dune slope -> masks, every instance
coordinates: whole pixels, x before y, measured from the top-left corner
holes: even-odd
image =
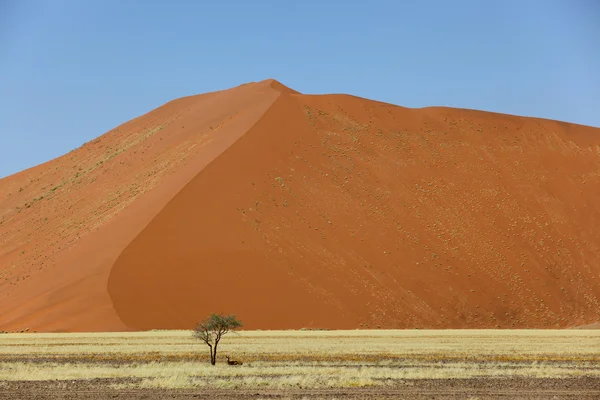
[[[271,79],[209,94],[177,100],[130,122],[59,159],[0,181],[0,254],[0,328],[34,327],[43,330],[136,330],[158,328],[189,328],[210,312],[236,313],[248,328],[410,328],[573,327],[599,321],[600,275],[599,251],[600,129],[553,121],[450,108],[410,109],[346,95],[302,95]],[[44,196],[27,207],[19,205],[42,192]],[[104,160],[79,180],[77,175]]]

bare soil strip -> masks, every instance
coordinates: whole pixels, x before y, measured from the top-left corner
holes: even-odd
[[[0,398],[8,400],[25,399],[81,399],[94,400],[119,398],[152,400],[159,399],[301,399],[309,398],[328,399],[473,399],[600,399],[600,378],[583,377],[570,379],[488,378],[466,379],[445,379],[398,381],[392,387],[378,388],[353,388],[285,390],[267,389],[228,390],[218,389],[186,390],[178,389],[128,389],[118,390],[110,389],[110,384],[125,383],[123,379],[94,379],[82,381],[17,381],[0,383]]]

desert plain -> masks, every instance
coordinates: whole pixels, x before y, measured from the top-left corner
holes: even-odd
[[[152,331],[132,333],[46,333],[6,334],[0,341],[0,396],[7,399],[36,398],[78,398],[101,399],[118,397],[136,399],[246,398],[297,399],[307,398],[414,399],[495,399],[508,398],[531,399],[594,399],[600,397],[600,330],[387,330],[291,331],[242,331],[226,335],[222,340],[217,365],[210,365],[207,346],[191,336],[190,331]],[[239,366],[230,366],[223,360],[227,354],[244,363]]]

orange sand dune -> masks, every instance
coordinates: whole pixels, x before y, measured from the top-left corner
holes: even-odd
[[[410,328],[575,327],[600,321],[600,202],[600,129],[553,121],[449,108],[410,109],[345,95],[303,95],[269,79],[214,93],[178,99],[131,121],[60,158],[0,180],[0,329],[33,329],[49,331],[141,330],[157,328],[189,328],[210,312],[236,313],[248,329],[317,327],[332,328]]]

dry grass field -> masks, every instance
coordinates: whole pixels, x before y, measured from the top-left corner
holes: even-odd
[[[233,394],[246,390],[274,390],[289,394],[304,390],[371,390],[375,393],[407,389],[419,382],[501,382],[500,387],[510,387],[516,380],[554,382],[551,389],[561,391],[561,383],[586,378],[586,385],[592,395],[600,395],[600,330],[445,330],[441,331],[357,330],[353,331],[245,331],[230,333],[221,340],[217,366],[209,365],[208,347],[192,337],[190,331],[153,331],[136,333],[4,334],[0,336],[0,391],[47,382],[83,385],[87,382],[111,392],[138,390],[205,391],[229,391]],[[244,362],[243,366],[228,366],[225,361],[226,353]]]

